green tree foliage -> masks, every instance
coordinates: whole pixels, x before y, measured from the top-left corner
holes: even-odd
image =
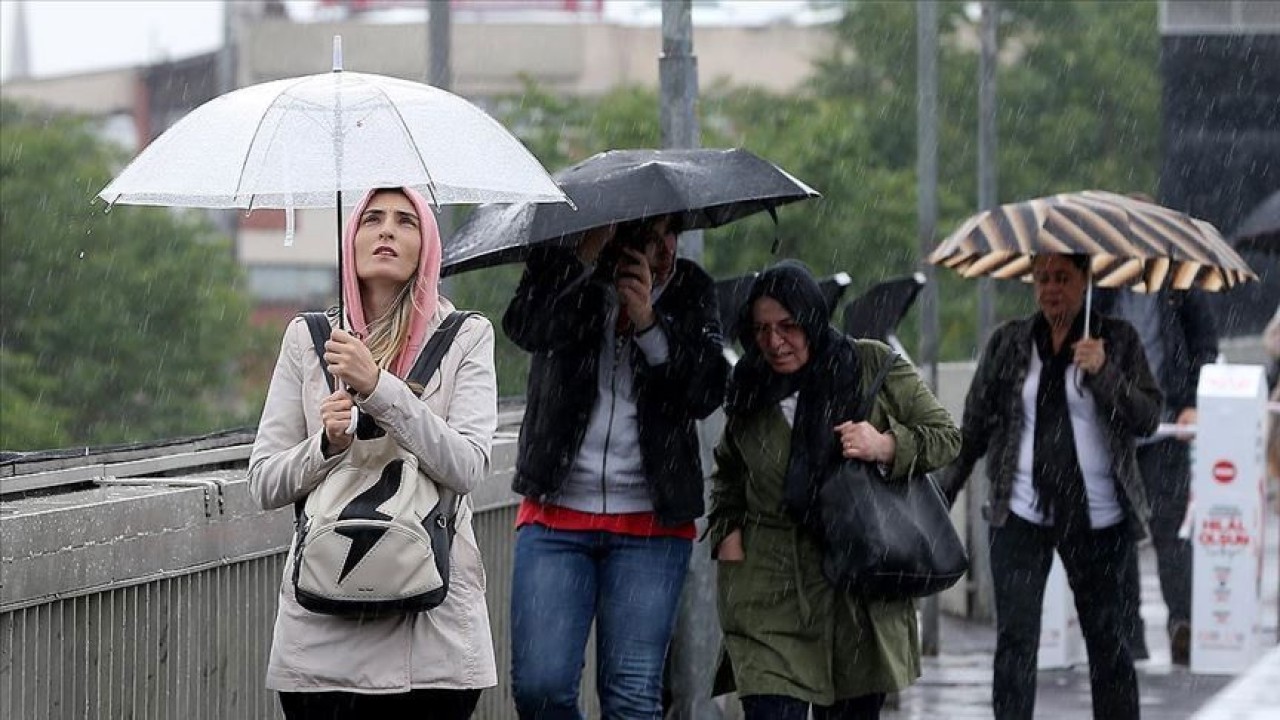
[[[1135,2],[1004,2],[1000,3],[997,133],[998,198],[1003,202],[1090,188],[1154,193],[1159,164],[1159,126],[1158,37],[1155,1]],[[851,108],[871,136],[869,166],[901,169],[914,177],[916,120],[916,72],[915,9],[913,3],[856,2],[836,27],[837,41],[830,56],[820,63],[812,84],[815,94]],[[976,208],[978,25],[973,3],[941,2],[939,16],[938,103],[940,233],[949,232]],[[970,357],[975,351],[976,283],[961,280],[941,269],[942,358]],[[1019,283],[997,282],[1000,315],[1007,317],[1028,311],[1030,294]]]
[[[19,450],[144,440],[210,431],[238,421],[235,382],[248,306],[229,242],[196,213],[120,206],[108,214],[90,200],[110,179],[123,157],[119,150],[99,139],[86,120],[42,113],[5,102],[0,109],[0,336],[0,449]]]
[[[835,41],[803,91],[786,95],[726,86],[703,86],[699,109],[703,146],[741,146],[773,161],[822,192],[824,198],[781,208],[779,226],[763,215],[706,233],[704,264],[718,278],[758,269],[777,258],[769,254],[776,237],[780,256],[801,258],[821,275],[845,270],[854,278],[846,297],[853,297],[880,280],[913,272],[921,262],[916,226],[916,34],[914,2],[848,2],[844,18],[832,28]],[[1002,202],[1089,188],[1153,192],[1158,171],[1159,100],[1156,4],[1144,2],[1001,2],[998,86],[998,195]],[[558,169],[604,149],[659,146],[658,99],[654,91],[626,87],[599,98],[564,98],[529,84],[521,95],[500,102],[498,115],[550,169]],[[939,90],[939,234],[944,236],[976,209],[978,22],[969,2],[941,2],[940,7]],[[976,284],[939,268],[942,359],[968,358],[976,354]],[[510,268],[473,273],[454,284],[460,299],[499,317],[519,275]],[[499,371],[504,394],[521,391],[527,358],[499,339]],[[996,282],[1003,318],[1028,311],[1028,288],[1017,282]],[[909,343],[916,338],[914,312],[900,335]]]

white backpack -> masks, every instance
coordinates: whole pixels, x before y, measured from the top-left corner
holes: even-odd
[[[292,577],[298,604],[312,612],[353,617],[371,617],[429,610],[443,602],[448,591],[449,563],[458,505],[457,494],[442,487],[421,470],[416,456],[401,446],[364,414],[350,448],[322,482],[297,507]],[[425,386],[469,313],[454,312],[435,330],[407,378]],[[324,313],[304,313],[319,356],[332,328]],[[325,372],[332,389],[334,380]]]

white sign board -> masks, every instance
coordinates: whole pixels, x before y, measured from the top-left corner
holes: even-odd
[[[1073,597],[1061,559],[1055,551],[1050,572],[1047,579],[1042,607],[1041,629],[1037,669],[1065,669],[1086,662],[1087,656]]]
[[[1261,366],[1235,365],[1207,365],[1202,368],[1198,389],[1198,415],[1191,485],[1193,564],[1191,672],[1207,674],[1235,674],[1248,668],[1259,654],[1256,639],[1260,618],[1265,470],[1264,451],[1267,416],[1265,372]]]

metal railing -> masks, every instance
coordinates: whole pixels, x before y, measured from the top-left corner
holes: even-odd
[[[293,524],[291,509],[263,512],[248,496],[245,469],[251,434],[228,434],[150,445],[11,456],[0,461],[0,720],[107,718],[204,720],[226,718],[280,718],[275,697],[263,687],[283,563]],[[483,693],[476,717],[497,720],[514,717],[509,686],[509,608],[516,497],[510,491],[520,405],[502,407],[489,480],[472,495],[475,531],[487,572],[487,598],[498,663],[499,686]],[[972,581],[955,586],[942,596],[942,606],[951,613],[983,617],[991,599],[982,553],[974,553]],[[973,367],[970,363],[941,366],[939,399],[957,418]],[[594,664],[590,644],[581,693],[586,710],[595,718]],[[952,514],[962,531],[981,538],[984,528],[971,527],[960,504]]]
[[[291,510],[261,511],[248,496],[245,464],[250,448],[243,437],[217,436],[145,446],[20,456],[0,465],[0,720],[104,718],[168,719],[279,718],[277,700],[263,687],[281,576],[293,522]],[[489,481],[473,494],[475,530],[487,571],[487,597],[499,666],[499,686],[483,693],[476,717],[501,719],[515,716],[508,686],[508,614],[516,496],[509,491],[520,408],[502,411]],[[584,697],[595,696],[591,665],[584,675]]]

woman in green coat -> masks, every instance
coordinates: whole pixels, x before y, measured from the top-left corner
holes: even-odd
[[[959,451],[959,430],[907,361],[897,360],[883,343],[849,339],[828,324],[829,311],[816,280],[802,264],[787,260],[762,273],[754,283],[737,328],[745,353],[735,368],[726,401],[727,425],[717,449],[709,534],[719,565],[718,607],[734,681],[747,719],[804,720],[812,704],[814,720],[877,719],[886,694],[904,689],[920,676],[917,624],[913,600],[869,600],[834,588],[822,576],[815,501],[819,483],[841,457],[877,462],[886,482],[906,482],[909,476],[947,465]],[[850,414],[884,363],[894,361],[867,422],[850,422]]]

